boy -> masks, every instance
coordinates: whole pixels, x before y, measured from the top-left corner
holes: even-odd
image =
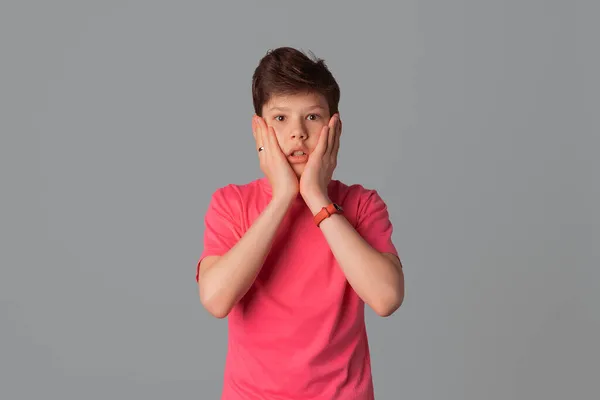
[[[370,400],[374,398],[369,351],[364,318],[364,304],[369,305],[379,316],[390,316],[401,304],[404,297],[404,280],[400,258],[391,240],[392,228],[386,206],[375,190],[368,190],[359,185],[346,185],[332,177],[337,161],[342,124],[338,110],[340,91],[337,83],[322,60],[314,60],[297,50],[286,47],[270,51],[261,60],[253,75],[252,91],[255,113],[252,124],[258,159],[264,177],[243,185],[226,185],[213,194],[205,219],[204,249],[198,262],[196,275],[201,303],[216,318],[228,317],[229,334],[222,400],[259,399],[343,399]]]

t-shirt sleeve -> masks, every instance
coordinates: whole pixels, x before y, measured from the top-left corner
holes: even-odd
[[[227,252],[239,241],[242,236],[241,222],[239,211],[239,197],[231,187],[225,187],[217,190],[212,196],[206,213],[204,219],[203,249],[196,266],[196,281],[198,281],[200,265],[203,259],[209,256],[222,256]]]
[[[392,241],[393,226],[389,216],[388,207],[376,190],[369,190],[363,197],[358,209],[357,227],[357,231],[373,248],[383,253],[390,253],[398,256],[398,252]]]

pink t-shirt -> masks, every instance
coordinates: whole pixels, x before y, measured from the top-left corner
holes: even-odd
[[[289,209],[264,265],[250,290],[234,307],[228,316],[229,335],[222,395],[223,400],[317,399],[372,400],[374,396],[369,349],[364,318],[364,303],[352,289],[335,259],[322,232],[314,223],[312,214],[299,196]],[[205,256],[225,254],[244,234],[271,200],[271,188],[265,177],[243,185],[230,185],[220,188],[213,194],[205,219],[204,247],[197,266]],[[365,240],[379,251],[398,254],[391,240],[392,228],[386,205],[375,190],[368,190],[359,185],[348,186],[334,179],[328,187],[330,199],[343,207],[345,216]]]

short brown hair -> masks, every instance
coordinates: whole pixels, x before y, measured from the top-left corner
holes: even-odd
[[[310,93],[315,92],[324,96],[328,103],[330,115],[335,114],[338,110],[340,95],[340,89],[338,84],[323,60],[316,57],[311,57],[296,49],[289,47],[281,47],[269,51],[260,61],[252,76],[252,93],[254,110],[257,115],[262,116],[262,108],[270,99],[274,95],[288,95],[300,93]]]

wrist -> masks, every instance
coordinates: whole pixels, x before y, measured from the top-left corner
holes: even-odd
[[[312,195],[303,196],[305,202],[309,208],[312,214],[315,215],[324,207],[328,206],[332,202],[327,195],[321,193],[317,193]]]
[[[294,201],[296,199],[297,195],[281,195],[277,196],[273,196],[269,204],[273,206],[273,207],[278,208],[288,209]]]

